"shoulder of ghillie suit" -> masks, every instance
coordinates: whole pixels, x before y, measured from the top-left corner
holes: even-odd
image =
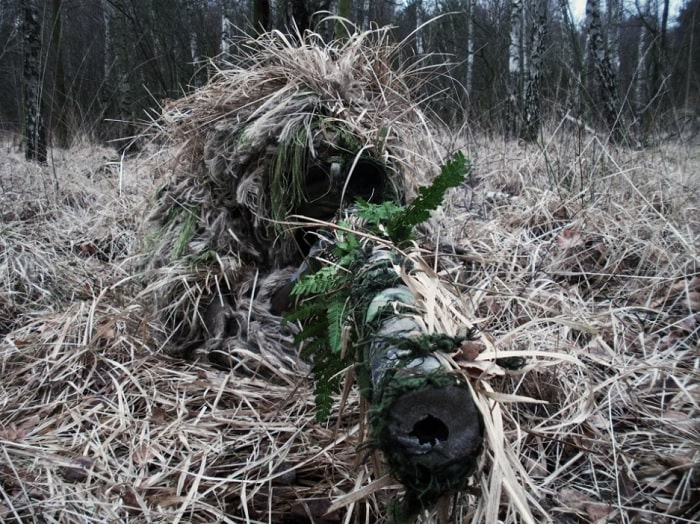
[[[174,154],[157,172],[164,173],[152,215],[155,228],[147,246],[151,288],[156,289],[158,314],[166,318],[169,329],[178,333],[175,338],[201,339],[206,330],[201,324],[201,311],[217,299],[223,305],[243,282],[292,266],[298,266],[314,242],[308,238],[311,227],[298,225],[306,219],[329,220],[345,205],[359,197],[368,202],[403,202],[414,195],[418,186],[437,172],[437,165],[424,160],[440,158],[433,125],[413,100],[410,72],[394,70],[396,48],[388,44],[387,29],[355,34],[346,41],[325,43],[312,32],[296,39],[275,32],[263,35],[247,45],[242,67],[220,68],[207,84],[186,97],[167,104],[156,126]]]

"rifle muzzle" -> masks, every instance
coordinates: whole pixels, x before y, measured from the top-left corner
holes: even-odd
[[[475,470],[483,439],[483,418],[473,399],[471,389],[464,379],[451,373],[442,352],[447,346],[454,347],[454,340],[446,336],[425,334],[423,324],[410,312],[415,302],[409,290],[401,285],[381,291],[368,307],[366,320],[379,322],[374,336],[367,349],[367,361],[372,388],[371,399],[370,422],[378,447],[383,453],[394,476],[424,504],[430,504],[446,493],[462,490],[468,485],[468,478]],[[394,303],[393,314],[388,314],[386,304]]]

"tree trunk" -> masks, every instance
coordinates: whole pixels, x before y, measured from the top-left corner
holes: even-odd
[[[659,4],[658,0],[653,0],[651,7],[650,17],[648,23],[651,28],[651,32],[653,36],[651,43],[651,63],[649,93],[649,104],[658,109],[659,104],[664,88],[665,51],[666,27],[668,14],[667,9],[668,2],[665,2],[663,12],[659,19]]]
[[[67,96],[62,47],[62,20],[61,13],[63,0],[52,0],[52,16],[51,45],[54,55],[54,74],[52,92],[51,123],[47,126],[51,131],[55,144],[62,148],[67,148],[70,142],[70,127],[69,123],[70,115],[70,101]]]
[[[581,116],[583,112],[582,94],[583,86],[584,62],[579,38],[579,34],[574,23],[570,8],[569,0],[559,0],[559,5],[563,20],[562,41],[566,49],[565,56],[569,59],[570,77],[568,84],[570,92],[568,101],[573,112],[577,118]]]
[[[532,26],[532,34],[529,49],[529,58],[526,65],[526,79],[522,128],[519,135],[521,139],[530,142],[537,141],[541,124],[541,115],[540,98],[541,81],[543,74],[548,5],[547,0],[538,0],[531,5],[535,10],[535,15]]]
[[[200,87],[204,83],[206,74],[202,67],[203,61],[199,53],[199,39],[196,29],[197,25],[194,23],[198,14],[198,9],[202,8],[198,2],[191,1],[186,3],[186,13],[190,23],[189,40],[189,61],[193,67],[193,73],[191,81],[195,87]]]
[[[610,61],[610,55],[604,40],[600,14],[599,0],[587,0],[586,7],[586,16],[587,38],[586,44],[587,82],[590,104],[592,111],[597,111],[597,107],[601,107],[600,114],[609,131],[611,139],[615,142],[620,142],[622,138],[622,128],[619,111],[617,78]]]
[[[648,97],[647,92],[648,84],[648,54],[650,39],[650,35],[645,20],[648,16],[650,6],[648,0],[643,7],[644,11],[638,13],[640,22],[639,33],[639,39],[637,45],[637,57],[634,78],[632,102],[632,108],[634,115],[634,128],[637,140],[643,141],[644,131],[644,112]]]
[[[415,18],[415,41],[416,53],[420,55],[424,54],[425,51],[423,39],[423,31],[421,27],[423,24],[423,11],[422,0],[414,0]]]
[[[352,0],[338,0],[337,11],[337,16],[346,20],[350,20],[352,12]],[[346,22],[339,20],[337,20],[335,26],[335,38],[339,40],[347,40],[349,37],[349,28]]]
[[[507,119],[507,135],[511,137],[518,137],[521,132],[523,100],[523,80],[525,67],[524,58],[524,16],[525,12],[522,0],[512,0],[510,14],[510,32],[508,70],[508,82]]]
[[[670,4],[670,0],[664,0],[661,22],[660,33],[660,45],[662,56],[664,57],[666,56],[668,20],[669,14]]]
[[[475,0],[467,0],[466,5],[467,27],[467,33],[466,54],[467,52],[466,66],[465,89],[470,98],[473,87],[474,46],[474,28]]]
[[[300,34],[304,34],[305,31],[310,28],[312,12],[310,11],[306,0],[290,0],[286,2],[288,13],[287,19],[289,24],[295,26]]]
[[[220,47],[219,51],[222,58],[225,60],[229,59],[232,36],[232,31],[233,25],[230,18],[227,0],[220,0],[221,20]]]
[[[103,86],[111,86],[112,68],[113,70],[114,60],[112,34],[112,7],[110,4],[109,0],[102,0],[104,32],[103,51]]]
[[[623,9],[622,0],[607,0],[607,22],[608,28],[607,35],[607,48],[609,52],[611,67],[616,77],[619,77],[620,71],[621,34],[620,30],[623,22]]]
[[[270,5],[269,0],[253,0],[252,11],[252,21],[253,31],[257,33],[261,33],[269,30],[271,26]]]
[[[41,51],[42,47],[42,38],[39,11],[35,0],[25,0],[23,26],[24,24],[24,70],[23,74],[24,88],[25,128],[26,148],[25,155],[27,159],[43,163],[47,163],[47,151],[46,132],[44,114],[44,105],[42,101]]]
[[[369,0],[358,0],[356,3],[356,12],[355,21],[358,27],[362,30],[367,30],[369,26],[372,8],[372,2]]]

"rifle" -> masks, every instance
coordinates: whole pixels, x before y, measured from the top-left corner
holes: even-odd
[[[292,279],[277,296],[278,303],[287,292],[295,301],[292,307],[287,299],[286,320],[300,320],[304,327],[297,339],[305,354],[312,359],[317,385],[317,406],[320,419],[329,415],[331,404],[329,392],[340,371],[350,362],[354,367],[362,396],[369,402],[368,416],[371,442],[384,456],[392,475],[404,485],[406,492],[403,501],[394,511],[395,522],[408,521],[443,496],[466,488],[481,450],[484,430],[482,416],[473,400],[471,385],[463,375],[454,372],[449,358],[472,333],[467,329],[457,336],[437,332],[425,321],[426,307],[409,285],[412,273],[428,269],[421,260],[397,247],[390,237],[390,225],[398,215],[404,216],[402,208],[385,203],[376,205],[361,201],[343,213],[343,219],[317,233],[318,239]],[[463,157],[456,169],[464,169]]]

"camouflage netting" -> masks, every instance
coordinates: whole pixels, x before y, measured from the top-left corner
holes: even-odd
[[[415,187],[435,173],[440,160],[431,125],[412,99],[410,81],[418,86],[419,77],[410,71],[397,72],[392,66],[396,49],[387,44],[387,31],[358,33],[344,43],[325,44],[309,32],[300,43],[274,31],[251,43],[242,66],[219,70],[211,81],[193,94],[167,105],[157,128],[177,151],[172,161],[158,169],[165,183],[159,193],[154,214],[159,229],[151,236],[149,290],[156,293],[156,308],[163,317],[170,351],[179,355],[201,349],[225,367],[236,365],[230,356],[243,346],[275,353],[291,346],[288,332],[272,342],[270,332],[279,332],[279,318],[273,315],[277,293],[302,261],[314,239],[308,228],[295,227],[294,216],[331,220],[341,206],[359,196],[370,202],[401,201],[415,193]],[[242,304],[253,295],[253,304]],[[265,337],[255,336],[262,329]]]

